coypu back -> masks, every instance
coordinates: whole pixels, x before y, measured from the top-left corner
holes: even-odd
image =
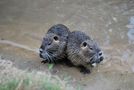
[[[65,39],[66,41],[68,38],[69,32],[70,34],[69,28],[62,24],[58,24],[53,26],[48,30],[47,34],[53,33]]]

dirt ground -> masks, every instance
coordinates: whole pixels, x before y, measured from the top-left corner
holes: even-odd
[[[61,23],[69,27],[71,31],[78,30],[82,31],[86,33],[97,41],[101,46],[104,53],[105,58],[103,62],[96,67],[92,69],[92,73],[87,75],[81,74],[76,68],[72,67],[68,67],[64,65],[55,65],[53,69],[49,72],[60,77],[65,75],[69,76],[75,80],[74,84],[80,84],[84,90],[134,90],[134,26],[134,0],[0,0],[0,54],[1,58],[12,61],[14,66],[19,69],[24,70],[28,70],[29,72],[35,70],[39,71],[48,72],[48,64],[41,64],[41,60],[37,53],[39,48],[41,44],[42,38],[50,27],[55,24]]]

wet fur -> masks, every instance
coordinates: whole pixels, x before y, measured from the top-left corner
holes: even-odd
[[[83,74],[90,73],[90,71],[87,67],[87,65],[90,64],[90,60],[89,63],[86,62],[85,60],[88,58],[90,59],[92,57],[87,57],[86,56],[87,53],[87,56],[89,56],[92,54],[89,52],[84,54],[81,52],[81,47],[80,46],[83,41],[90,41],[90,39],[93,43],[92,44],[96,47],[92,47],[94,48],[92,49],[97,48],[95,52],[95,53],[98,52],[97,50],[100,50],[98,46],[94,44],[94,41],[92,40],[91,39],[89,36],[84,33],[80,31],[73,31],[75,32],[71,32],[68,39],[67,49],[67,53],[68,59],[69,59],[71,63],[69,63],[73,65],[71,66],[75,66],[79,68],[80,70],[80,72],[85,73]]]

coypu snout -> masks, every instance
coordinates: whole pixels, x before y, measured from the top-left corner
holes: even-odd
[[[89,63],[92,65],[95,63],[98,64],[102,61],[103,61],[104,58],[103,55],[102,51],[99,51],[90,61]]]

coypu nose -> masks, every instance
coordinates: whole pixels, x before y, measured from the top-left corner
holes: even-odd
[[[103,61],[104,57],[100,57],[100,61]]]
[[[100,62],[103,61],[104,57],[103,58],[103,54],[101,50],[98,54],[99,56],[99,60]]]

